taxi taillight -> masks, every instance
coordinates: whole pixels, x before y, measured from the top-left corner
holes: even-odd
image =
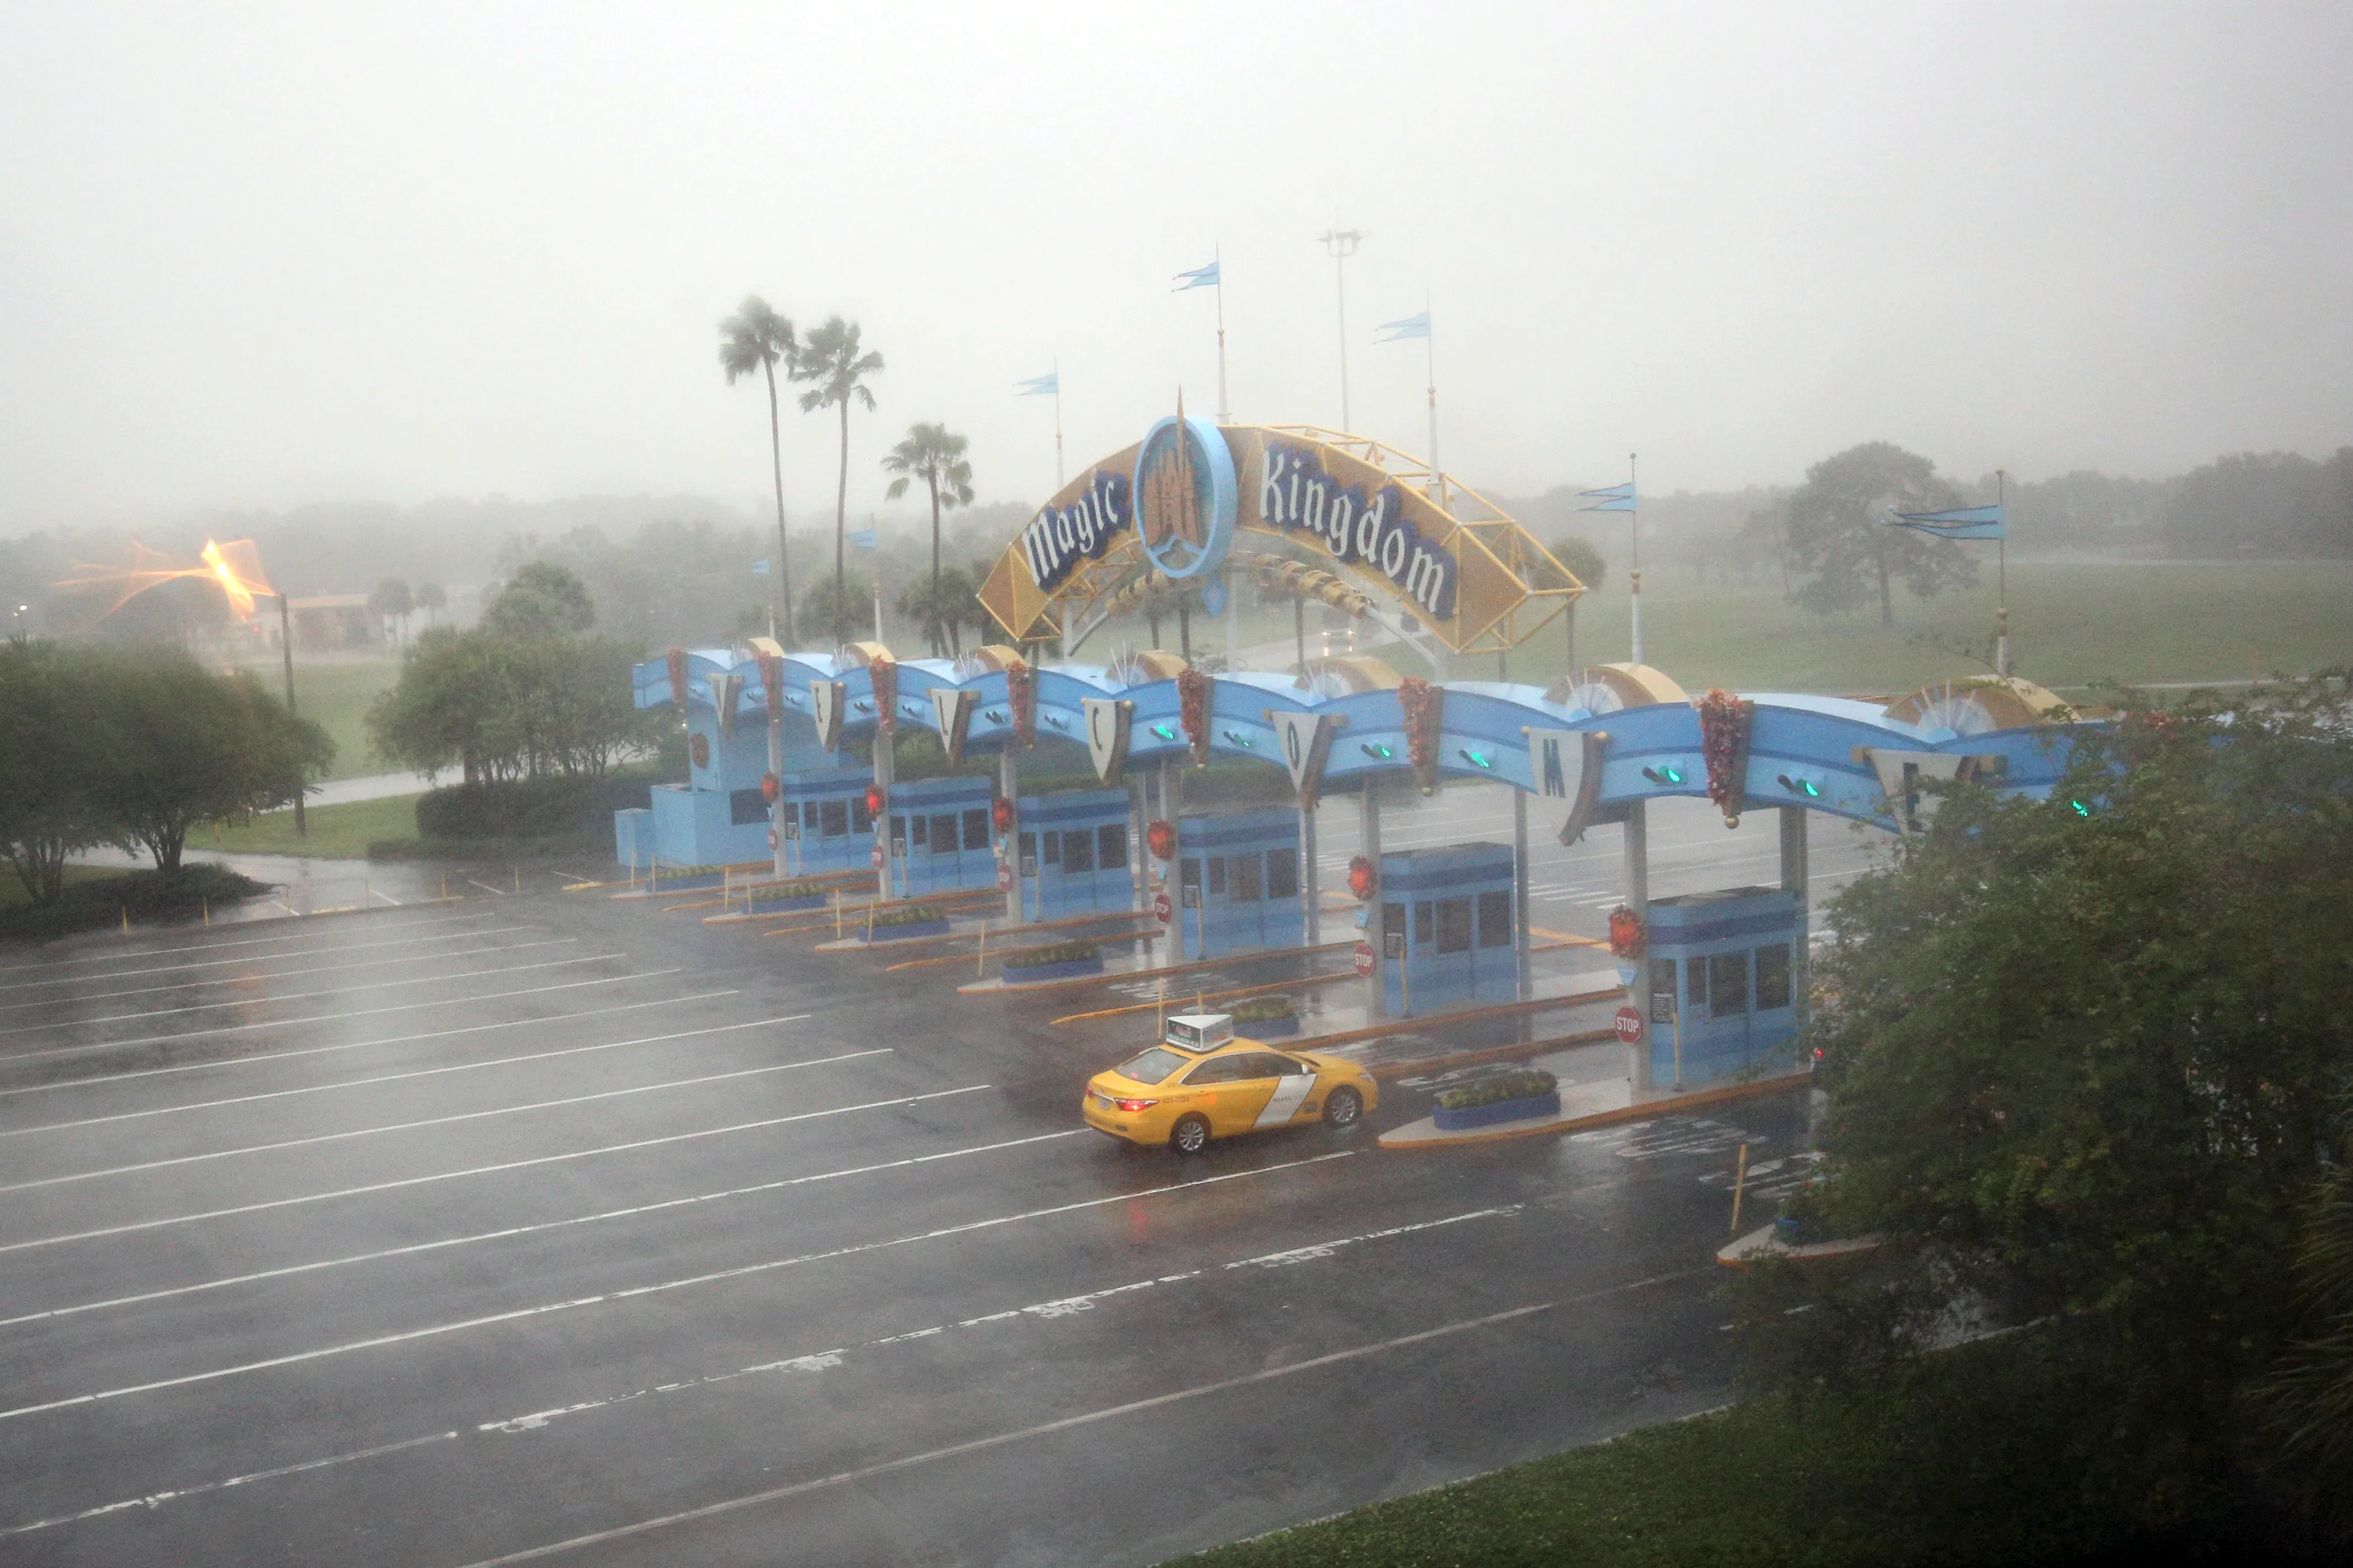
[[[1117,1109],[1124,1112],[1133,1113],[1150,1108],[1157,1103],[1157,1100],[1145,1099],[1119,1098],[1113,1101]]]

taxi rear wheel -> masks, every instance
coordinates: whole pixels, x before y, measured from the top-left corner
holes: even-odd
[[[1192,1155],[1201,1153],[1209,1140],[1209,1125],[1200,1115],[1187,1115],[1179,1120],[1171,1130],[1170,1147],[1180,1155]]]
[[[1324,1115],[1324,1121],[1331,1127],[1344,1129],[1354,1125],[1362,1114],[1363,1103],[1361,1095],[1355,1089],[1344,1087],[1335,1090],[1326,1100]]]

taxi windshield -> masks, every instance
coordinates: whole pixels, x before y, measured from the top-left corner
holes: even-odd
[[[1120,1075],[1132,1080],[1145,1084],[1157,1084],[1195,1058],[1155,1046],[1115,1068]]]

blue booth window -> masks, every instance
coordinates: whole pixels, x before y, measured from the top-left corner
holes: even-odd
[[[1091,873],[1094,868],[1093,861],[1094,841],[1092,834],[1086,830],[1073,830],[1061,835],[1061,868],[1066,874]]]
[[[1128,868],[1127,830],[1124,824],[1102,826],[1098,832],[1098,865],[1104,869],[1124,869]],[[985,847],[985,816],[981,839],[971,847]]]
[[[1228,884],[1227,876],[1228,869],[1225,857],[1209,857],[1208,862],[1208,891],[1214,896],[1226,893]]]
[[[845,837],[849,831],[849,803],[838,799],[821,802],[822,825],[821,831],[823,837]]]
[[[1705,1005],[1708,1001],[1707,963],[1704,958],[1694,958],[1686,962],[1688,991],[1686,1002],[1694,1008]]]
[[[1658,1024],[1672,1024],[1676,1016],[1676,960],[1670,958],[1653,958],[1651,962],[1651,1000],[1650,1021]]]
[[[1479,945],[1484,948],[1511,945],[1513,928],[1512,895],[1508,891],[1495,890],[1482,893],[1479,897]]]
[[[1059,832],[1050,831],[1043,834],[1044,854],[1044,864],[1060,866],[1061,836]]]
[[[865,798],[861,795],[853,797],[850,803],[851,810],[851,827],[854,832],[861,835],[872,832],[874,826],[872,815],[869,809]]]
[[[929,840],[933,853],[955,853],[958,850],[957,817],[953,813],[931,816]]]
[[[1266,874],[1267,896],[1271,899],[1295,899],[1300,892],[1298,850],[1287,848],[1268,850],[1266,858]]]
[[[1759,1011],[1786,1007],[1791,1005],[1790,949],[1787,943],[1762,946],[1756,950],[1756,977],[1757,1006]]]
[[[1236,902],[1256,902],[1263,897],[1260,855],[1247,853],[1231,858],[1230,897]]]
[[[1401,903],[1386,903],[1383,907],[1383,935],[1402,937],[1406,931],[1405,906]]]
[[[911,847],[929,848],[929,819],[918,814],[911,818],[908,829],[908,841]]]
[[[1437,902],[1437,950],[1440,954],[1468,952],[1472,946],[1472,901],[1468,899],[1446,899]]]
[[[730,792],[730,826],[743,826],[765,821],[769,815],[769,807],[761,790],[756,787]]]
[[[990,815],[987,808],[976,808],[963,813],[963,843],[965,849],[985,849],[989,847]]]
[[[1413,904],[1414,919],[1413,941],[1418,944],[1426,945],[1432,943],[1434,928],[1432,904],[1426,900]]]
[[[1712,1015],[1715,1016],[1733,1016],[1747,1012],[1747,952],[1715,955],[1708,960]]]

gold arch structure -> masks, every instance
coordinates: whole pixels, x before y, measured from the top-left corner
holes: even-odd
[[[1302,425],[1221,426],[1240,483],[1232,563],[1265,582],[1293,585],[1353,614],[1369,616],[1413,643],[1428,638],[1453,655],[1506,651],[1559,618],[1587,589],[1577,578],[1517,521],[1472,489],[1421,460],[1371,438]],[[1197,585],[1166,582],[1145,555],[1131,513],[1092,557],[1082,557],[1058,583],[1042,586],[1022,542],[1030,528],[1100,498],[1106,476],[1132,477],[1140,443],[1107,456],[1065,485],[1006,548],[979,591],[979,603],[1017,644],[1059,638],[1069,654],[1113,616],[1134,612],[1157,595]],[[1383,573],[1334,553],[1322,534],[1269,520],[1261,502],[1269,448],[1275,445],[1308,454],[1330,480],[1366,497],[1387,490],[1396,497],[1398,517],[1452,563],[1453,590],[1447,615],[1438,616]],[[1254,544],[1281,540],[1302,568],[1287,574],[1281,560],[1240,548],[1246,535]]]

